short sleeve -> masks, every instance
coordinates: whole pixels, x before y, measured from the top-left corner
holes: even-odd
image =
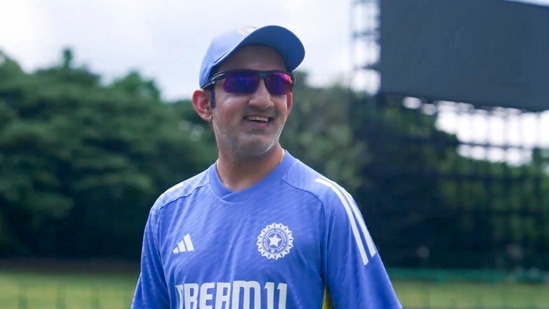
[[[402,308],[399,302],[377,249],[367,228],[361,213],[354,200],[350,194],[336,183],[324,178],[316,180],[328,188],[322,199],[325,217],[323,249],[323,271],[325,283],[332,303],[335,309],[351,308],[376,309],[381,308],[385,309]]]
[[[158,249],[158,235],[159,209],[153,206],[147,220],[144,232],[141,260],[140,272],[131,308],[134,309],[165,309],[169,308],[169,298],[160,253]]]

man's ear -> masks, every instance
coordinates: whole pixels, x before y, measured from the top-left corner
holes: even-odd
[[[287,115],[288,117],[291,112],[291,110],[293,106],[293,93],[291,92],[286,95],[287,97],[286,96],[287,103],[286,101],[287,107]]]
[[[210,122],[212,119],[212,113],[210,103],[210,97],[209,93],[201,89],[194,91],[192,98],[192,103],[195,110],[200,117],[206,121]]]

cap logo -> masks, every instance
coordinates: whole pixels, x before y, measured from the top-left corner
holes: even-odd
[[[252,32],[257,29],[256,27],[252,26],[243,26],[238,29],[238,33],[242,35],[247,35],[251,33]]]

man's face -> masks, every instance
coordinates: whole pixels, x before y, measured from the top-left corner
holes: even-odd
[[[223,88],[224,79],[215,83],[215,107],[212,111],[212,124],[218,146],[219,151],[235,158],[248,158],[264,154],[275,148],[278,144],[280,135],[291,109],[292,101],[292,95],[273,95],[269,93],[263,81],[261,81],[256,91],[251,94],[238,94],[226,92]],[[285,64],[282,58],[274,49],[264,46],[245,46],[225,60],[217,72],[239,69],[247,69],[264,71],[271,70],[285,70]]]

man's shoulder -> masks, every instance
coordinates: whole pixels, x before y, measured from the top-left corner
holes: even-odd
[[[200,173],[177,184],[171,187],[162,193],[157,199],[153,207],[154,208],[162,208],[166,206],[179,199],[187,197],[206,185],[209,181],[208,169]]]
[[[325,202],[330,200],[344,198],[349,194],[341,185],[325,176],[311,167],[301,161],[296,159],[295,163],[292,166],[284,179],[287,184],[297,189],[308,192],[313,195],[318,199]]]

